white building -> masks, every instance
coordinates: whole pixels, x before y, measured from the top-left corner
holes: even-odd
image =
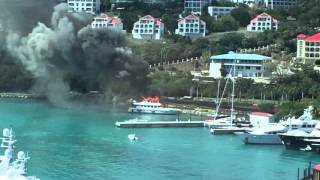
[[[258,32],[262,32],[266,30],[277,30],[278,28],[278,24],[279,24],[278,20],[277,20],[268,14],[267,13],[263,13],[258,15],[253,19],[251,20],[249,25],[247,27],[247,31]]]
[[[188,16],[179,20],[178,23],[178,28],[175,30],[175,34],[180,34],[178,35],[186,36],[192,38],[205,37],[206,29],[206,23],[197,16],[192,14]]]
[[[120,18],[116,17],[112,17],[102,13],[102,14],[99,15],[95,17],[94,18],[91,24],[91,28],[95,29],[96,28],[103,28],[112,29],[116,31],[123,31],[123,24]]]
[[[139,18],[140,19],[136,22],[134,24],[132,32],[133,38],[138,39],[153,39],[160,40],[164,33],[164,25],[161,21],[161,19],[152,17],[151,15],[146,15],[146,16]]]
[[[186,13],[190,13],[200,15],[202,14],[203,7],[210,3],[212,1],[210,0],[184,0],[184,12]]]
[[[314,64],[317,60],[320,60],[320,33],[316,33],[316,34],[309,36],[307,36],[303,34],[299,34],[297,37],[297,52],[296,61],[302,63]]]
[[[209,69],[209,76],[216,78],[220,78],[222,77],[221,73],[222,69],[228,74],[229,74],[235,77],[252,78],[261,77],[265,77],[265,73],[267,69],[264,63],[271,62],[271,57],[264,56],[255,54],[240,54],[232,52],[230,52],[227,54],[219,55],[215,56],[211,56],[211,61]]]
[[[137,0],[112,0],[110,1],[112,4],[127,3],[132,3],[136,1]],[[163,0],[140,0],[140,2],[142,2],[150,4],[161,3],[166,3],[162,1],[165,1]]]
[[[218,16],[230,14],[233,9],[235,9],[235,7],[231,7],[215,6],[208,6],[208,14],[211,16]]]
[[[245,4],[249,6],[254,6],[259,4],[261,2],[259,1],[264,1],[262,0],[230,0],[228,1],[238,4],[242,3],[240,4]]]
[[[100,11],[100,0],[68,0],[68,11],[71,12],[83,12],[93,14]]]
[[[266,7],[271,9],[278,8],[288,8],[297,4],[297,0],[264,0],[264,3]]]
[[[253,112],[249,114],[249,120],[252,126],[253,125],[255,127],[259,127],[259,126],[261,127],[266,126],[270,123],[273,123],[274,121],[275,120],[273,115],[268,113],[262,112]]]

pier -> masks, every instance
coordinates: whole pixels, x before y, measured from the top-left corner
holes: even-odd
[[[157,128],[170,127],[181,128],[198,127],[202,127],[204,126],[204,122],[202,121],[127,121],[123,122],[116,122],[115,125],[120,128]]]
[[[249,130],[249,128],[240,128],[237,127],[233,128],[213,128],[209,131],[213,134],[216,135],[228,134],[232,134],[241,132],[245,132]]]
[[[44,94],[40,94],[24,93],[13,93],[1,92],[0,94],[0,98],[10,98],[25,99],[45,99],[48,97]]]

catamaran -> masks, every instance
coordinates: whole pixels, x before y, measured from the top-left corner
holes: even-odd
[[[146,98],[143,98],[143,100],[139,102],[135,101],[133,101],[133,107],[128,108],[128,112],[133,113],[139,113],[156,114],[171,115],[175,115],[179,113],[179,110],[177,109],[165,107],[160,103],[160,99],[157,97],[150,97]]]

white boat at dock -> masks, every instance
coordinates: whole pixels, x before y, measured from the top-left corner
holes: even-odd
[[[270,125],[265,127],[255,128],[248,132],[241,134],[236,134],[240,136],[241,136],[242,140],[245,144],[255,144],[274,145],[278,145],[282,144],[282,142],[278,134],[281,133],[283,133],[287,131],[287,128],[284,126],[280,124],[275,124],[271,125],[270,123]]]
[[[157,97],[153,97],[155,98],[148,97],[150,98],[144,98],[141,102],[133,101],[133,106],[128,109],[128,112],[131,113],[141,113],[154,114],[171,115],[175,115],[179,113],[179,110],[174,108],[162,107],[164,106],[160,103],[160,99]]]
[[[291,130],[296,130],[298,129],[303,132],[307,133],[313,131],[316,125],[320,121],[316,120],[313,120],[312,113],[311,113],[313,108],[311,106],[304,110],[304,114],[298,118],[296,119],[295,117],[291,117],[286,120],[281,121],[278,123],[271,123],[257,127],[253,128],[252,131],[243,134],[239,134],[242,138],[243,142],[247,144],[261,144],[268,145],[266,144],[275,145],[281,145],[283,144],[281,139],[279,135],[281,135]]]

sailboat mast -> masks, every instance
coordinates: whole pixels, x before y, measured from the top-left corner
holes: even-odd
[[[234,118],[234,114],[233,116],[234,112],[234,99],[235,93],[234,95],[235,85],[235,61],[237,60],[234,60],[233,67],[233,73],[231,73],[232,77],[231,75],[232,84],[232,88],[231,101],[231,127],[232,125],[233,120]]]

